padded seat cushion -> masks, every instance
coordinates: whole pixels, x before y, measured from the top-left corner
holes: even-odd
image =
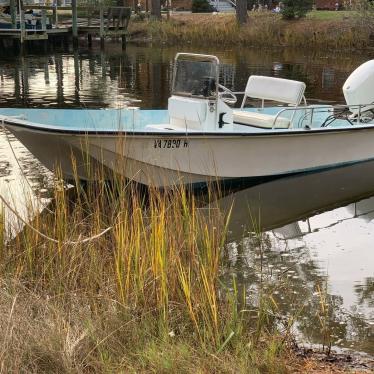
[[[256,112],[252,112],[240,110],[234,110],[233,113],[233,118],[234,122],[253,126],[261,128],[265,128],[269,129],[273,128],[289,128],[290,124],[290,119],[283,117],[278,116],[274,126],[274,121],[276,117],[275,115],[271,115],[263,113]]]
[[[303,97],[306,85],[302,82],[287,79],[264,76],[251,75],[248,80],[245,91],[247,97],[280,102],[290,104],[295,106],[299,105]]]

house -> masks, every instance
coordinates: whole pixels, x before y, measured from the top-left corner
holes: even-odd
[[[190,11],[192,7],[192,0],[169,0],[170,8],[173,10],[181,10]],[[151,9],[151,0],[139,0],[140,5],[141,3],[141,8],[143,11],[147,11]],[[161,7],[165,6],[166,7],[169,1],[165,0],[161,0]],[[130,0],[129,4],[131,4],[128,6],[132,6],[132,2]]]
[[[342,2],[338,0],[315,0],[315,8],[318,10],[337,10],[342,8]],[[338,9],[335,8],[338,7]]]
[[[190,11],[192,7],[192,0],[171,0],[171,9],[176,10],[186,10]]]

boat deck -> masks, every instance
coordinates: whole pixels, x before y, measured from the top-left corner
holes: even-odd
[[[0,121],[7,117],[11,117],[21,124],[44,130],[49,130],[61,132],[131,132],[152,133],[159,132],[171,134],[174,130],[177,133],[183,133],[187,132],[191,134],[201,133],[202,131],[198,130],[189,130],[187,131],[183,128],[172,128],[169,124],[169,116],[167,110],[140,110],[118,109],[42,109],[0,108]],[[292,128],[288,129],[280,128],[262,128],[234,123],[234,125],[219,130],[211,131],[203,131],[206,134],[210,133],[218,135],[228,133],[262,133],[300,131],[309,131],[342,127],[352,128],[352,125],[344,119],[336,119],[333,124],[326,127],[321,128],[321,124],[331,115],[331,106],[327,110],[314,113],[313,118],[304,114],[310,109],[308,107],[304,110],[299,112],[294,116]],[[260,110],[269,114],[274,114],[280,111],[280,107],[273,107]],[[363,127],[372,126],[372,123],[359,125]],[[250,108],[245,111],[258,111],[258,109]]]

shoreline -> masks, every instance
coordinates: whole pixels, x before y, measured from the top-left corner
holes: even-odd
[[[295,348],[295,354],[297,362],[302,366],[298,369],[296,369],[295,374],[308,373],[328,373],[332,374],[353,373],[358,374],[371,373],[374,368],[374,357],[360,352],[345,350],[341,352],[336,352],[333,348],[329,354],[317,349],[300,346]]]
[[[237,25],[234,14],[180,14],[172,13],[169,20],[156,21],[147,19],[134,18],[130,23],[128,31],[128,42],[142,44],[160,44],[169,46],[187,43],[202,46],[217,43],[227,46],[245,46],[271,48],[286,48],[293,47],[313,49],[329,48],[331,50],[338,50],[347,49],[352,50],[374,48],[373,34],[369,21],[364,19],[358,13],[353,12],[340,18],[332,19],[320,19],[311,17],[299,20],[285,21],[278,14],[268,13],[249,14],[249,19],[247,24],[241,27]]]
[[[192,199],[188,200],[183,189],[166,195],[149,191],[149,205],[145,206],[143,196],[133,188],[109,192],[103,183],[83,189],[64,190],[57,181],[51,192],[50,212],[37,212],[31,223],[33,227],[59,238],[58,243],[38,237],[27,226],[11,241],[0,240],[0,274],[1,326],[6,333],[0,340],[0,346],[3,350],[4,364],[11,371],[26,371],[30,372],[51,371],[84,373],[89,368],[91,372],[115,372],[120,371],[142,373],[158,372],[169,373],[281,373],[357,374],[370,373],[374,368],[374,357],[353,351],[338,353],[329,349],[332,336],[328,326],[325,349],[311,349],[305,344],[297,344],[289,324],[297,314],[289,316],[284,329],[279,329],[278,307],[273,298],[274,290],[265,277],[263,286],[255,292],[257,301],[249,302],[235,284],[223,283],[221,269],[223,260],[221,253],[226,237],[227,222],[222,210],[208,216],[197,215],[199,204]],[[87,244],[80,239],[96,234],[108,225],[114,229]],[[254,233],[250,236],[252,251],[264,251],[257,241],[266,239]],[[0,214],[0,234],[5,229],[5,223]],[[317,315],[324,319],[323,311],[316,310]],[[326,306],[322,293],[320,303]]]

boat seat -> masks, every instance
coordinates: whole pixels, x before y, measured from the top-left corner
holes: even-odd
[[[290,105],[290,110],[284,112],[282,116],[277,117],[277,114],[272,115],[258,112],[251,112],[240,110],[234,110],[233,115],[233,120],[235,122],[262,128],[290,128],[296,109],[304,98],[305,105],[306,103],[304,93],[306,85],[302,82],[280,78],[264,76],[251,75],[248,80],[244,93],[241,109],[243,109],[247,98],[258,99],[262,100],[262,109],[264,106],[264,101],[268,100]],[[288,113],[290,118],[285,117]]]
[[[263,113],[256,112],[252,112],[240,110],[234,110],[233,113],[233,118],[234,122],[261,128],[266,128],[270,129],[274,127],[274,128],[278,128],[285,129],[290,127],[291,119],[279,116],[276,120],[276,115],[272,115]]]

